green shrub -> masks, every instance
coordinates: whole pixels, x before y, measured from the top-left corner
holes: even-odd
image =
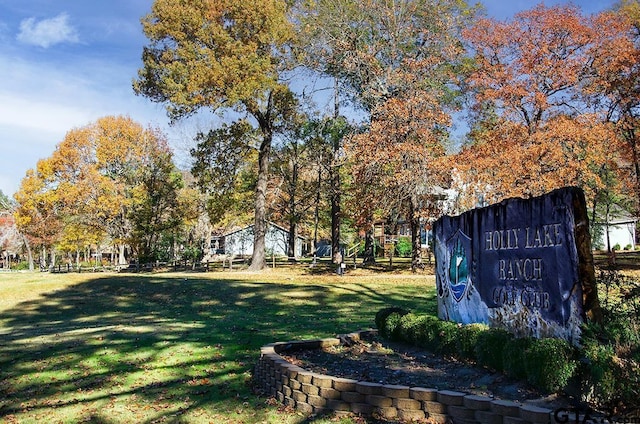
[[[475,360],[476,356],[476,345],[480,334],[488,330],[489,326],[482,324],[468,324],[460,327],[456,343],[456,350],[461,359]]]
[[[611,408],[640,409],[640,335],[640,301],[639,282],[626,279],[614,273],[600,280],[607,290],[602,302],[603,308],[603,319],[601,324],[590,322],[583,325],[580,376],[584,392],[593,402],[606,409]],[[627,294],[623,297],[615,296],[622,291]]]
[[[28,270],[29,268],[29,263],[26,261],[22,261],[17,264],[18,265],[13,265],[13,269],[16,270]]]
[[[503,362],[504,372],[512,378],[521,379],[526,379],[525,360],[525,353],[530,347],[532,343],[532,339],[527,337],[525,338],[515,338],[508,340],[504,348],[502,360]]]
[[[389,315],[393,313],[398,313],[402,315],[408,314],[409,312],[408,310],[398,307],[388,307],[383,309],[382,309],[376,313],[375,320],[375,324],[377,329],[382,330]]]
[[[438,351],[438,325],[440,321],[437,317],[430,315],[424,315],[416,318],[413,327],[412,325],[413,332],[412,336],[407,334],[407,338],[405,340],[410,341],[417,345],[425,348],[433,352]],[[404,333],[409,333],[410,329],[406,329]]]
[[[398,339],[399,326],[402,316],[406,315],[410,312],[400,307],[389,307],[381,310],[376,313],[375,320],[376,326],[382,336],[391,339]]]
[[[406,237],[399,237],[398,241],[396,245],[396,252],[398,256],[403,257],[407,257],[411,256],[412,250],[412,244],[410,238]]]
[[[417,315],[412,313],[407,314],[402,316],[399,325],[399,336],[401,340],[414,344],[418,344],[419,340],[419,335],[421,331],[421,327],[423,326],[422,322],[426,317]]]
[[[533,385],[548,392],[556,392],[565,387],[577,368],[577,362],[574,358],[574,351],[567,341],[559,339],[549,338],[545,339],[532,339],[531,345],[524,353],[524,361],[527,380]]]
[[[503,361],[504,351],[507,342],[513,338],[511,334],[505,330],[495,328],[491,328],[486,331],[479,334],[476,346],[476,357],[479,364],[497,371],[504,371]]]
[[[581,368],[582,384],[583,391],[587,393],[591,399],[590,400],[601,406],[607,405],[614,399],[617,388],[617,378],[615,370],[616,366],[614,361],[615,355],[613,348],[609,345],[602,345],[597,342],[590,341],[583,346],[583,364]]]
[[[392,340],[402,340],[399,336],[400,324],[402,317],[401,313],[394,312],[388,316],[384,326],[384,332],[385,336]]]
[[[598,276],[598,284],[601,290],[601,304],[603,317],[602,324],[589,323],[584,327],[583,339],[596,339],[614,346],[615,353],[623,356],[625,352],[632,352],[640,349],[640,281],[620,274],[616,271],[601,271]]]
[[[474,360],[480,365],[497,371],[501,371],[514,378],[525,379],[540,389],[549,392],[555,392],[565,387],[571,378],[577,376],[578,363],[575,349],[567,341],[559,339],[542,339],[524,338],[518,339],[505,330],[488,327],[482,324],[462,325],[447,321],[443,321],[432,315],[417,315],[400,308],[386,308],[376,313],[376,324],[381,335],[390,339],[399,340],[419,346],[431,351],[454,356],[460,359]],[[638,386],[638,370],[622,370],[617,367],[610,368],[611,361],[606,350],[593,350],[589,359],[601,369],[590,370],[589,382],[602,382],[603,386],[598,395],[603,398],[611,397],[612,392],[619,394],[624,392],[628,398]],[[593,331],[588,329],[583,334],[592,335]],[[625,381],[622,385],[618,382],[621,378]]]
[[[437,352],[447,355],[456,355],[457,346],[457,342],[460,337],[460,331],[461,327],[459,324],[449,321],[445,321],[439,320],[437,327],[436,325],[438,343],[437,344]]]

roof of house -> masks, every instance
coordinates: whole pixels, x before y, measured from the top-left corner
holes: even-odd
[[[633,223],[637,222],[640,218],[635,217],[626,210],[619,206],[615,204],[610,207],[608,223],[610,225]],[[603,217],[599,216],[596,222],[603,224],[604,222]]]

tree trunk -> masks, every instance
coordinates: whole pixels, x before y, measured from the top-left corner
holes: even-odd
[[[29,270],[32,271],[34,270],[34,265],[33,254],[31,249],[30,244],[26,236],[23,235],[22,238],[23,238],[23,242],[27,251],[28,261]]]
[[[411,266],[412,272],[416,272],[419,269],[424,269],[424,264],[422,260],[421,253],[420,224],[420,218],[416,210],[414,201],[416,200],[412,198],[409,203],[409,209],[410,225],[412,249],[412,262]]]
[[[334,263],[340,263],[342,259],[340,253],[340,241],[341,235],[340,231],[341,217],[341,210],[340,203],[341,199],[340,190],[340,176],[337,168],[333,168],[331,184],[331,224],[332,246],[332,257]]]
[[[365,241],[364,253],[363,264],[371,264],[375,263],[375,256],[374,252],[375,244],[373,229],[366,232]]]
[[[583,302],[583,309],[588,319],[598,323],[602,322],[603,318],[598,296],[597,283],[595,275],[595,270],[593,261],[591,241],[588,229],[588,216],[585,206],[585,200],[581,193],[580,198],[576,195],[574,198],[575,227],[574,231],[578,257],[582,258],[578,267],[578,281],[581,281]],[[607,207],[607,216],[609,211]]]
[[[606,250],[611,253],[612,248],[610,238],[609,229],[609,225],[610,219],[609,221],[610,206],[608,202],[606,206],[605,219],[605,224],[604,222],[606,241]]]
[[[254,242],[252,258],[250,268],[251,271],[261,271],[265,266],[265,246],[266,224],[266,196],[268,177],[268,168],[272,137],[272,132],[267,128],[263,128],[263,139],[260,147],[258,159],[258,176],[256,186],[255,211],[254,232]]]
[[[341,263],[343,259],[341,254],[340,243],[341,235],[340,231],[341,221],[341,188],[340,169],[338,165],[339,159],[340,146],[342,141],[341,137],[334,136],[333,140],[333,162],[331,180],[331,222],[332,244],[332,257],[334,263]],[[334,119],[339,118],[339,107],[338,84],[337,78],[334,78]]]
[[[297,153],[296,152],[292,167],[292,171],[290,186],[289,190],[290,194],[289,199],[289,231],[287,251],[288,260],[292,261],[296,261],[296,251],[297,219],[296,200],[297,202],[296,192],[298,181],[298,175],[299,171]]]
[[[319,208],[321,197],[322,170],[321,163],[318,166],[318,177],[317,184],[316,201],[314,213],[314,228],[313,251],[313,265],[317,264],[317,254],[318,238],[319,216]]]
[[[297,226],[294,218],[290,222],[288,240],[288,244],[287,253],[289,261],[296,261],[296,240]]]

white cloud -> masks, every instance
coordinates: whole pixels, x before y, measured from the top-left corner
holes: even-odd
[[[70,25],[68,16],[65,12],[55,17],[38,21],[34,17],[23,20],[20,24],[20,31],[16,39],[23,43],[47,48],[53,45],[66,42],[73,43],[79,43],[79,37],[75,29]]]
[[[71,129],[89,122],[93,118],[91,111],[81,105],[76,107],[52,102],[48,100],[41,101],[22,98],[10,93],[6,94],[0,92],[0,127],[10,126],[26,128],[57,135],[62,134]],[[57,142],[61,140],[53,140]]]
[[[104,116],[125,114],[144,125],[150,124],[166,130],[167,119],[162,106],[151,102],[146,98],[135,96],[131,87],[131,77],[136,71],[114,61],[78,60],[71,64],[29,60],[0,53],[0,108],[0,190],[9,195],[16,191],[27,169],[35,167],[38,160],[50,156],[57,145],[71,129],[87,125]]]

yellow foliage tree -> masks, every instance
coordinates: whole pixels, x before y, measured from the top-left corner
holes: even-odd
[[[29,170],[16,196],[19,205],[16,214],[17,225],[41,245],[52,248],[56,244],[66,250],[81,248],[80,244],[96,244],[107,235],[111,243],[120,246],[119,263],[125,263],[124,246],[128,245],[140,256],[149,256],[154,242],[163,230],[177,226],[181,209],[177,194],[182,185],[180,176],[172,162],[172,154],[162,134],[152,129],[145,129],[130,118],[108,116],[84,127],[71,130],[57,146],[52,156],[39,162],[36,170]]]

